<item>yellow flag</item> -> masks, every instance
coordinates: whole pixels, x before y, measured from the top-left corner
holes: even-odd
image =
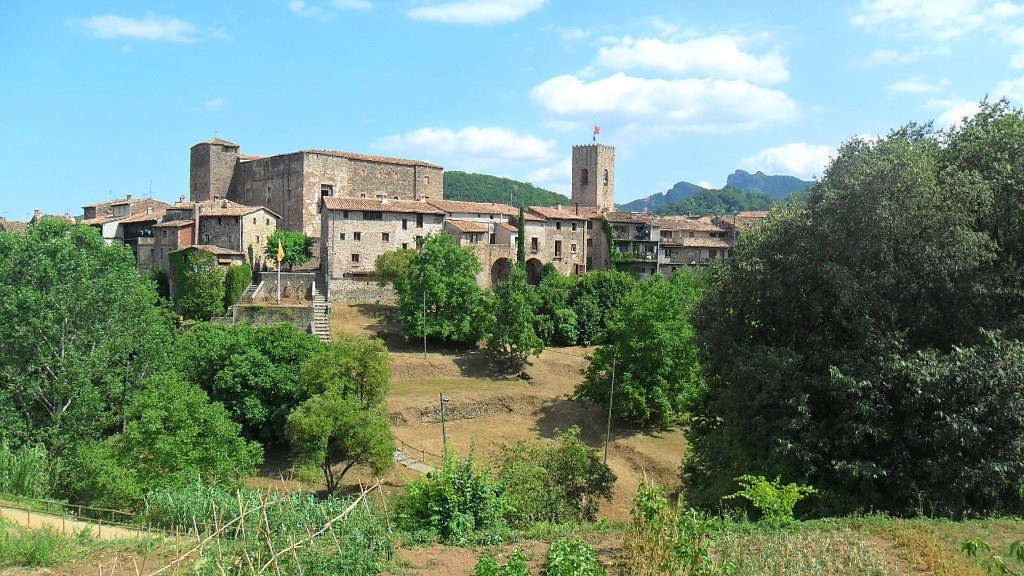
[[[281,241],[279,241],[278,244],[277,257],[277,261],[279,262],[283,260],[285,256],[285,253],[282,246]]]

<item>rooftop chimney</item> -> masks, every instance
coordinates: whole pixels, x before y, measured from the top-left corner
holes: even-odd
[[[579,215],[579,210],[580,204],[579,202],[575,202],[574,205],[575,215]]]
[[[180,195],[178,201],[179,204],[183,204],[185,201],[185,195]]]
[[[562,206],[561,204],[557,204],[556,207],[556,209],[560,211],[562,210]]]
[[[130,200],[132,199],[132,195],[131,194],[127,194],[126,196],[126,200]]]
[[[151,214],[154,212],[154,208],[152,205],[148,205],[150,206],[147,206],[147,214]]]

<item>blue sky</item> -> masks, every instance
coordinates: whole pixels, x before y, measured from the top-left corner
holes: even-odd
[[[857,2],[743,2],[493,0],[258,0],[247,2],[3,2],[0,6],[0,168],[0,216],[24,220],[36,207],[47,212],[79,214],[81,205],[127,194],[171,200],[188,191],[188,154],[191,144],[216,136],[241,144],[243,154],[274,154],[316,147],[411,158],[442,164],[448,169],[483,172],[526,180],[560,192],[568,192],[571,145],[590,141],[593,124],[601,125],[600,141],[617,147],[616,200],[622,202],[660,192],[682,179],[719,188],[735,168],[810,178],[821,174],[831,152],[851,136],[882,134],[909,121],[955,122],[986,96],[1024,100],[1024,3],[971,0],[869,0]]]

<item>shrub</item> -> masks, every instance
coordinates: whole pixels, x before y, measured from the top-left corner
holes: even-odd
[[[17,531],[9,529],[0,521],[0,568],[19,566],[53,566],[70,559],[71,554],[70,543],[68,539],[51,529]]]
[[[555,542],[549,550],[547,561],[547,568],[545,574],[549,576],[605,576],[606,572],[603,566],[599,563],[593,550],[581,540],[575,538]]]
[[[472,532],[498,524],[503,516],[504,504],[501,486],[492,480],[489,471],[476,466],[472,453],[463,461],[449,454],[444,467],[427,477],[418,478],[410,484],[398,507],[401,521],[410,529],[428,529],[434,531],[447,543],[464,544]]]
[[[530,572],[526,566],[526,558],[521,550],[517,549],[508,559],[505,564],[500,564],[493,556],[486,552],[482,553],[477,565],[474,570],[474,576],[530,576]]]
[[[252,282],[252,264],[246,263],[241,265],[228,267],[225,274],[224,287],[224,304],[226,308],[233,305]]]
[[[45,449],[40,446],[27,446],[12,450],[6,443],[0,443],[0,493],[7,493],[27,497],[38,497],[46,495],[50,486],[50,477],[48,459]]]
[[[521,441],[503,448],[498,465],[498,477],[504,487],[505,499],[508,504],[506,518],[513,525],[523,527],[542,521],[556,523],[570,521],[591,521],[595,518],[601,499],[609,499],[616,477],[600,459],[596,451],[582,442],[579,437],[579,428],[575,426],[558,435],[555,442],[543,443]]]
[[[791,483],[782,486],[779,476],[773,481],[769,481],[763,476],[745,475],[735,478],[743,489],[722,498],[727,501],[741,497],[746,499],[761,512],[761,521],[771,525],[785,525],[793,522],[793,507],[806,496],[817,492],[813,487]]]

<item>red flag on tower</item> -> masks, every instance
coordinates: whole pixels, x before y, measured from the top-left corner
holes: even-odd
[[[597,142],[596,141],[596,136],[600,134],[600,126],[595,124],[594,126],[593,133],[593,141]]]

